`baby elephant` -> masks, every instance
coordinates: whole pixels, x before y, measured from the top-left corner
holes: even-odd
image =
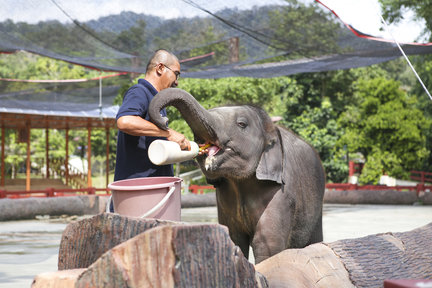
[[[152,121],[162,129],[167,129],[166,120],[160,116],[160,110],[167,106],[173,106],[178,109],[194,133],[195,141],[201,144],[211,144],[208,155],[198,156],[197,160],[208,182],[216,187],[218,215],[219,223],[227,226],[233,242],[240,247],[244,255],[248,257],[250,244],[252,246],[256,264],[288,248],[302,248],[310,244],[322,241],[322,207],[325,184],[325,175],[319,156],[311,146],[287,129],[274,125],[267,113],[261,109],[250,105],[222,107],[206,110],[189,94],[182,89],[170,88],[159,92],[152,101],[149,110]]]

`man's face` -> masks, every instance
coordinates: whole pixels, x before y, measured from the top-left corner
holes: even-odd
[[[175,63],[169,66],[164,64],[164,70],[162,78],[164,90],[166,88],[174,87],[178,87],[178,79],[180,75],[180,65],[177,61]]]

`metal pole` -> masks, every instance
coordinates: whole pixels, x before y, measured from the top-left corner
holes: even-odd
[[[101,73],[103,72],[100,72],[99,83],[99,117],[102,118],[102,77]]]

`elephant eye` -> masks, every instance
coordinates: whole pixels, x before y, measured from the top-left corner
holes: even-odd
[[[248,123],[246,119],[244,118],[240,118],[238,119],[237,120],[237,126],[243,129],[247,127],[248,125]]]

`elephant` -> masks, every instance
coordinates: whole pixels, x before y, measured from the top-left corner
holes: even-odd
[[[167,129],[168,119],[160,115],[160,110],[168,106],[174,106],[181,114],[193,132],[195,141],[200,144],[211,144],[207,154],[197,156],[196,159],[208,183],[216,187],[217,214],[219,223],[228,227],[231,239],[241,250],[246,258],[249,258],[249,245],[253,250],[256,264],[288,248],[301,248],[323,240],[322,223],[322,210],[325,185],[325,174],[319,155],[311,146],[291,131],[275,124],[263,109],[252,105],[224,106],[207,110],[203,108],[193,96],[180,88],[169,88],[161,91],[154,97],[149,106],[149,115],[152,122],[161,129]]]

